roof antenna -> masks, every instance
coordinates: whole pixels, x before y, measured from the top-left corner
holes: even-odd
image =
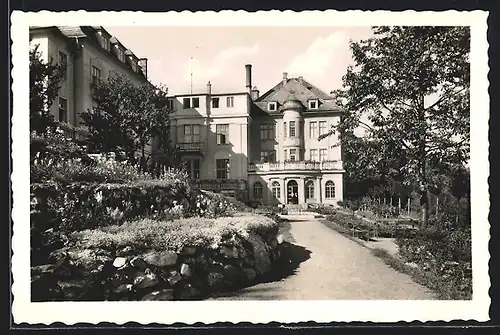
[[[191,57],[190,62],[190,92],[192,95],[193,87],[193,74],[192,63],[193,57]]]

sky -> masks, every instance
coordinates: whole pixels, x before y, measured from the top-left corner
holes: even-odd
[[[163,84],[167,86],[170,94],[191,93],[191,81],[194,93],[205,92],[207,81],[212,82],[212,93],[245,92],[245,64],[252,64],[252,83],[263,94],[283,79],[283,72],[287,72],[289,77],[302,77],[327,93],[342,86],[342,77],[345,73],[348,65],[352,63],[348,40],[368,39],[371,35],[370,27],[237,27],[229,29],[222,27],[127,27],[111,26],[105,28],[140,58],[148,58],[148,78],[155,84]]]

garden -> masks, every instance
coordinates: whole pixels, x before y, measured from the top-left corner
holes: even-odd
[[[186,173],[182,169],[173,167],[156,177],[110,155],[88,155],[81,146],[57,131],[31,136],[31,249],[32,301],[87,300],[148,300],[201,299],[211,294],[252,284],[268,273],[279,256],[278,224],[274,215],[253,213],[251,209],[235,199],[218,194],[193,188]]]
[[[354,200],[341,202],[339,207],[327,206],[318,206],[312,209],[325,217],[323,223],[338,232],[371,248],[374,254],[380,257],[387,263],[399,271],[407,273],[412,276],[414,280],[426,286],[436,293],[440,299],[464,300],[472,299],[472,265],[470,219],[470,210],[466,199],[458,199],[449,195],[443,198],[441,210],[430,217],[428,226],[422,228],[420,220],[400,216],[397,207],[389,210],[385,207],[372,210],[363,206],[360,201]],[[387,243],[382,246],[377,244],[384,240],[389,241],[390,245],[394,245],[397,252],[393,253],[386,249]]]

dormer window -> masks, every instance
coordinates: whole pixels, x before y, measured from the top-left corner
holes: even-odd
[[[318,109],[318,100],[309,100],[309,106],[308,106],[310,110],[314,110]]]
[[[269,102],[268,105],[268,110],[271,111],[276,111],[277,109],[277,103],[275,102]]]
[[[101,46],[101,47],[107,51],[110,51],[110,41],[109,37],[102,33],[104,32],[100,31],[98,33]]]
[[[117,55],[120,61],[125,62],[125,57],[124,50],[122,49],[118,46],[116,46],[117,50]]]

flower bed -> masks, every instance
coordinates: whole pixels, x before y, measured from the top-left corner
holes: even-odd
[[[32,283],[33,301],[60,300],[149,300],[200,299],[212,293],[226,291],[250,284],[270,271],[274,262],[279,256],[278,223],[270,218],[241,212],[238,216],[215,219],[197,218],[181,219],[168,222],[145,219],[108,227],[82,231],[70,235],[69,246],[51,254],[52,264],[32,267]]]

